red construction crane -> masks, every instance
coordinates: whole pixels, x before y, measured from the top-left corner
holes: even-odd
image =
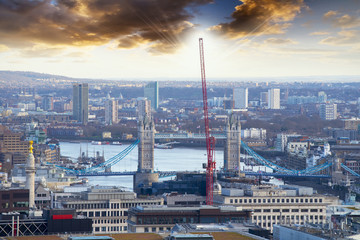
[[[215,138],[211,136],[210,137],[209,126],[208,112],[207,91],[206,83],[205,68],[204,56],[203,39],[199,38],[200,59],[201,71],[202,86],[203,100],[204,115],[205,125],[206,143],[207,149],[207,158],[208,160],[206,168],[206,205],[213,205],[213,180],[214,170],[216,169],[216,165],[214,153],[215,147]]]

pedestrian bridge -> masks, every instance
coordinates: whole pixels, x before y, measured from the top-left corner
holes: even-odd
[[[206,137],[204,133],[155,133],[155,139],[192,139],[196,140],[199,139],[206,139]],[[220,134],[211,134],[209,135],[215,137],[215,139],[226,139],[226,135],[224,134],[218,133]]]

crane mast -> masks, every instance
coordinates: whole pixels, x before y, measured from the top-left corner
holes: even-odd
[[[199,38],[200,61],[201,69],[202,88],[203,98],[203,107],[204,111],[205,129],[206,140],[207,154],[207,161],[208,159],[206,170],[206,205],[213,205],[213,180],[214,170],[216,169],[216,165],[214,153],[215,147],[215,138],[210,135],[209,127],[208,108],[207,93],[206,80],[205,69],[204,54],[203,39]]]

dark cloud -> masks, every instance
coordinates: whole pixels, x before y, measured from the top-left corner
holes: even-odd
[[[289,21],[292,21],[305,5],[303,0],[241,0],[242,4],[235,7],[235,11],[231,14],[231,22],[226,23],[222,23],[211,28],[212,31],[225,35],[231,38],[238,38],[249,35],[253,35],[276,34],[283,33],[286,28],[290,26]]]
[[[64,45],[78,46],[99,45],[114,41],[118,41],[119,48],[131,48],[148,42],[157,51],[172,52],[179,46],[184,35],[193,29],[193,25],[189,23],[193,16],[187,9],[194,6],[210,3],[213,0],[51,0],[0,0],[0,43],[10,47],[18,47],[31,46],[35,44]]]

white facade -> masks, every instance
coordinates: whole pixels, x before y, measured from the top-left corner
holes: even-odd
[[[248,88],[235,88],[233,91],[233,96],[234,104],[236,109],[241,109],[248,108]]]
[[[251,128],[247,129],[242,129],[241,132],[241,137],[245,139],[248,138],[255,139],[259,139],[263,140],[266,139],[266,129],[258,128]]]
[[[321,119],[326,120],[333,120],[337,119],[337,104],[331,103],[327,103],[325,104],[321,104],[319,110],[319,114]]]
[[[285,186],[282,188],[277,188],[267,185],[262,185],[260,186],[251,186],[249,189],[245,189],[245,196],[228,196],[222,195],[214,196],[214,204],[223,205],[241,206],[243,210],[253,210],[252,222],[260,226],[261,227],[273,231],[273,224],[298,224],[302,225],[306,223],[322,224],[326,222],[326,210],[328,205],[338,205],[338,198],[324,195],[312,194],[312,188],[296,186]]]
[[[141,205],[163,205],[163,198],[157,198],[148,199],[142,198],[137,198],[135,193],[131,192],[127,192],[120,189],[108,187],[96,187],[88,191],[79,194],[73,193],[63,193],[58,197],[52,197],[57,199],[54,205],[63,207],[64,208],[69,208],[76,209],[76,213],[83,215],[92,219],[93,223],[92,225],[93,229],[93,233],[127,233],[127,212],[129,208]]]
[[[280,109],[280,89],[269,89],[268,92],[268,108],[271,109]]]
[[[105,123],[108,125],[110,125],[118,123],[118,101],[116,100],[110,99],[105,102]]]
[[[146,98],[138,98],[137,101],[137,109],[138,119],[143,119],[145,115],[149,115],[147,116],[151,117],[151,101]]]

